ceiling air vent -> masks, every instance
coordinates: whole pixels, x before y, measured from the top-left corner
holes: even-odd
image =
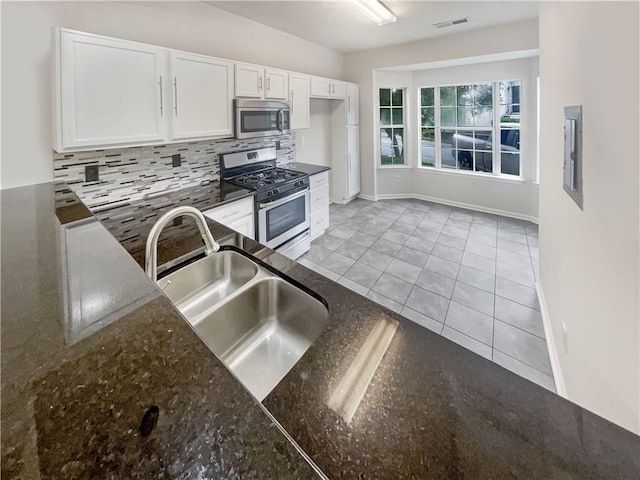
[[[469,21],[469,17],[464,17],[464,18],[453,20],[446,21],[434,24],[435,29],[439,29],[461,24],[466,23]]]

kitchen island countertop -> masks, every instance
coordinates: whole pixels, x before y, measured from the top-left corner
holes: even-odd
[[[89,478],[94,476],[126,478],[313,478],[317,473],[269,418],[271,414],[329,479],[401,478],[436,479],[486,478],[559,479],[639,478],[640,472],[639,437],[510,372],[213,221],[208,221],[216,238],[240,248],[322,296],[330,306],[330,324],[289,373],[263,401],[268,416],[200,340],[168,301],[149,282],[149,298],[143,305],[111,321],[95,333],[72,344],[64,337],[63,278],[60,231],[79,221],[93,220],[87,210],[70,193],[45,184],[2,191],[2,473],[4,478]],[[394,318],[400,324],[349,424],[326,404],[379,318]],[[178,224],[160,245],[160,259],[180,258],[194,248],[200,238],[197,231]],[[163,204],[149,219],[138,221],[136,242],[120,241],[140,264],[139,247],[157,217],[173,205]],[[141,418],[154,405],[160,410],[157,426],[148,437],[142,437]],[[118,278],[104,278],[105,294]],[[109,214],[125,219],[128,206]],[[119,236],[107,218],[102,225]],[[111,255],[131,259],[124,249]],[[62,196],[65,203],[53,203]]]

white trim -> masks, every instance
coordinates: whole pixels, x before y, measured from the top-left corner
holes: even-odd
[[[541,284],[536,281],[536,290],[541,310],[541,313],[549,358],[553,374],[557,394],[565,398],[568,398],[561,368],[553,337],[553,332],[551,327],[551,323],[546,304]]]
[[[406,170],[414,168],[410,165],[379,165],[377,169],[383,171],[390,170]]]
[[[364,200],[373,201],[377,201],[378,199],[378,197],[374,195],[360,194],[356,197]]]
[[[493,214],[506,217],[523,220],[538,224],[538,218],[532,216],[486,207],[443,199],[440,198],[416,194],[379,194],[374,198],[372,197],[364,198],[361,194],[360,197],[365,199],[374,201],[386,199],[417,199],[451,206],[480,212]]]

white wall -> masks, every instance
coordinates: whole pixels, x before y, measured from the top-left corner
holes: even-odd
[[[2,149],[0,185],[4,188],[50,181],[52,177],[51,136],[51,101],[50,88],[51,26],[58,26],[214,56],[336,78],[342,78],[343,54],[198,2],[1,2],[2,13]]]
[[[331,166],[331,115],[332,105],[330,100],[316,99],[311,99],[310,104],[310,129],[296,130],[296,161],[312,164]]]
[[[375,156],[374,147],[375,132],[373,108],[375,104],[374,70],[381,68],[467,58],[508,52],[534,49],[538,49],[538,20],[529,20],[500,26],[473,30],[466,32],[388,47],[367,50],[345,54],[344,70],[346,80],[360,84],[360,145],[362,194],[370,196],[376,196],[377,160]]]
[[[410,193],[448,203],[468,205],[487,210],[533,220],[538,220],[538,186],[536,182],[537,145],[536,121],[537,117],[536,84],[538,73],[538,57],[523,59],[491,62],[410,72],[376,71],[374,83],[374,91],[381,87],[406,87],[406,118],[411,119],[406,126],[405,145],[405,158],[412,169],[400,168],[382,168],[377,170],[377,196],[384,196]],[[419,138],[417,105],[420,87],[453,84],[522,79],[521,144],[523,181],[508,181],[501,179],[475,177],[471,174],[463,174],[415,167],[420,164],[420,152],[415,140]],[[378,150],[374,147],[374,156],[378,159]]]
[[[639,102],[639,4],[608,2],[542,2],[540,8],[541,149],[540,234],[540,265],[541,281],[561,372],[569,399],[635,432],[640,434],[640,386],[639,173],[638,134],[640,127],[638,116]],[[562,189],[563,108],[570,105],[583,105],[584,212],[580,210]],[[561,322],[566,323],[568,334],[568,352],[563,350]]]

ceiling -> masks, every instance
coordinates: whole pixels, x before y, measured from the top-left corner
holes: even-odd
[[[503,24],[538,17],[538,2],[509,0],[501,1],[434,1],[430,0],[410,1],[383,0],[384,4],[398,17],[396,23],[379,26],[367,18],[346,1],[307,0],[303,1],[273,1],[269,0],[253,1],[236,0],[232,1],[209,1],[204,3],[324,46],[344,52],[380,47],[471,30],[477,28]],[[436,30],[434,23],[457,19],[463,17],[469,17],[469,23]]]

